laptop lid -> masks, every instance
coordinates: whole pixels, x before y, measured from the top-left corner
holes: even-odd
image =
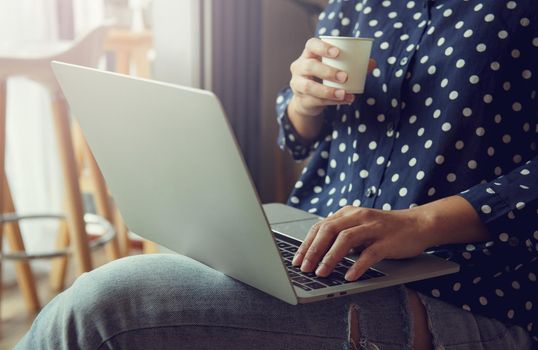
[[[210,92],[116,74],[54,61],[52,67],[72,111],[79,123],[117,205],[131,230],[176,252],[183,254],[291,304],[297,304],[297,299],[282,262],[255,190],[236,142],[217,97]]]

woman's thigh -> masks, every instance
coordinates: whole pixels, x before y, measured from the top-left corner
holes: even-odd
[[[339,349],[348,347],[348,313],[352,302],[359,307],[361,320],[371,313],[376,315],[376,322],[367,322],[386,334],[390,349],[403,349],[410,338],[406,332],[408,321],[405,310],[405,294],[398,288],[389,288],[373,293],[365,293],[356,298],[339,298],[311,304],[293,306],[285,303],[184,256],[174,255],[146,255],[126,258],[110,263],[80,277],[73,286],[55,298],[37,317],[32,328],[19,345],[20,349],[33,348],[69,349],[74,348],[95,349],[100,348],[157,349],[239,349],[243,348],[262,349]]]
[[[126,258],[110,263],[80,277],[73,286],[57,297],[39,314],[32,328],[18,346],[23,349],[45,348],[58,349],[82,348],[87,349],[109,348],[148,349],[251,349],[337,349],[350,347],[348,318],[350,309],[358,311],[358,325],[361,342],[366,348],[395,349],[411,348],[412,330],[405,287],[395,287],[304,305],[290,305],[235,280],[189,258],[177,255],[147,255]],[[443,326],[438,313],[446,312],[438,304],[437,300],[423,298],[428,313],[432,313],[435,327],[445,327],[457,321],[458,314],[451,308],[451,316]],[[477,347],[461,347],[468,341],[475,342],[475,338],[466,334],[454,349],[473,349]],[[438,345],[446,343],[445,334],[432,329]],[[497,332],[506,333],[499,322]]]

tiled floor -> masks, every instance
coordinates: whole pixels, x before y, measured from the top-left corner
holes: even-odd
[[[0,350],[12,349],[19,339],[24,335],[31,325],[35,315],[28,314],[22,297],[16,285],[8,286],[2,291],[0,304],[1,308],[0,337]],[[37,286],[41,304],[44,305],[56,295],[51,292],[48,283],[48,275],[37,276]],[[103,250],[99,250],[93,253],[94,265],[98,266],[108,262]],[[74,265],[70,260],[69,271],[67,277],[67,285],[69,285],[75,280]]]

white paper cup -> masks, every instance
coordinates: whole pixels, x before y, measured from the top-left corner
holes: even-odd
[[[330,44],[338,48],[340,52],[337,58],[329,58],[323,57],[322,62],[327,65],[331,66],[347,73],[349,78],[344,84],[331,81],[323,80],[324,85],[336,88],[343,89],[348,93],[355,94],[359,94],[363,93],[368,70],[368,64],[370,56],[373,39],[369,38],[341,37],[335,36],[320,36],[321,40]]]

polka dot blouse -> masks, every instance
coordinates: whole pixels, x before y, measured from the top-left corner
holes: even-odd
[[[494,237],[492,241],[475,244],[434,247],[435,253],[461,264],[461,273],[412,284],[413,288],[472,312],[522,326],[538,341],[537,321],[538,297],[537,269],[538,265],[538,161],[537,157],[538,119],[538,7],[532,0],[503,1],[448,0],[426,1],[333,0],[319,16],[318,35],[374,37],[372,55],[378,66],[368,77],[364,94],[358,96],[353,104],[326,108],[322,133],[312,145],[303,143],[287,117],[286,108],[292,95],[289,88],[282,91],[277,100],[278,121],[280,125],[279,144],[289,150],[295,159],[311,158],[289,199],[289,204],[318,215],[328,216],[347,204],[386,210],[408,208],[459,193],[472,204]]]

